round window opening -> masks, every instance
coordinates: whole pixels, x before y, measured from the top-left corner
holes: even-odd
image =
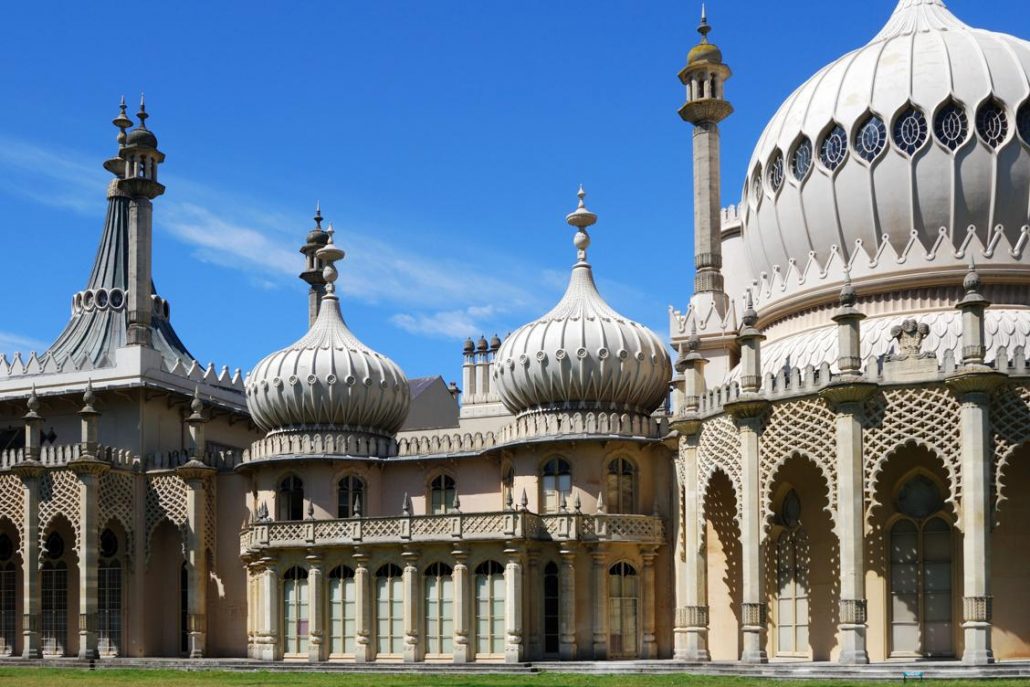
[[[976,118],[977,131],[984,142],[992,148],[997,148],[1007,139],[1008,129],[1008,120],[1004,110],[994,101],[986,103],[979,108]]]
[[[100,536],[100,553],[102,557],[109,558],[115,556],[118,550],[118,542],[117,537],[111,529],[105,529]]]
[[[774,193],[779,191],[784,181],[784,162],[782,154],[777,151],[769,166],[768,176],[770,185]]]
[[[781,509],[781,517],[785,527],[792,528],[798,525],[800,521],[801,509],[801,504],[800,499],[796,491],[792,490],[785,496]]]
[[[824,166],[830,171],[834,171],[842,165],[847,155],[847,135],[843,128],[839,125],[835,125],[825,136],[820,147],[820,160]]]
[[[854,144],[856,151],[860,157],[868,162],[873,161],[885,148],[887,139],[886,128],[883,121],[880,117],[873,115],[865,120],[856,133]]]
[[[897,497],[897,507],[900,512],[915,519],[923,519],[941,510],[943,502],[937,487],[933,482],[924,476],[917,476],[907,482],[902,488]]]
[[[950,103],[939,111],[934,121],[934,132],[939,142],[952,151],[956,150],[966,139],[968,135],[968,119],[963,109],[954,103]]]
[[[811,140],[806,137],[801,140],[795,148],[791,157],[790,164],[792,174],[796,180],[801,181],[811,168],[813,157],[813,148]]]
[[[909,108],[895,121],[893,136],[895,145],[906,154],[911,155],[921,148],[927,139],[928,127],[926,119],[922,112],[915,108]]]
[[[52,532],[47,538],[45,542],[45,552],[47,557],[51,559],[58,559],[64,554],[64,545],[63,538],[57,532]]]

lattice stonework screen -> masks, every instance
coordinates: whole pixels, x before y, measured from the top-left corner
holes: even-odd
[[[80,483],[75,474],[66,470],[45,472],[41,478],[39,500],[39,545],[42,552],[49,527],[56,516],[63,515],[72,526],[75,534],[75,552],[81,554],[82,535],[81,520],[79,516],[79,505]]]
[[[878,475],[889,456],[899,447],[913,443],[931,450],[943,463],[950,480],[950,499],[957,511],[961,498],[961,464],[959,404],[952,393],[942,386],[934,387],[890,389],[872,397],[865,405],[864,440],[864,469],[868,511],[877,504],[875,490]]]
[[[99,524],[101,528],[106,527],[111,520],[116,520],[124,530],[126,535],[125,551],[131,556],[135,549],[134,544],[134,491],[135,477],[132,473],[112,470],[101,476],[99,486]]]
[[[990,411],[992,429],[994,469],[994,491],[999,509],[1006,498],[1004,479],[1004,470],[1011,456],[1020,445],[1030,440],[1030,387],[1024,386],[1004,387],[994,394]]]
[[[24,542],[24,488],[20,479],[12,474],[0,475],[0,517],[9,519],[16,529],[19,542]]]
[[[766,526],[762,528],[763,537],[773,515],[772,510],[773,482],[778,471],[786,461],[795,455],[811,460],[819,469],[826,481],[827,493],[831,518],[835,521],[837,498],[836,437],[835,415],[821,399],[805,399],[773,405],[760,440],[760,474],[763,509]]]
[[[701,430],[697,455],[699,476],[698,476],[700,525],[704,523],[704,496],[711,478],[716,470],[722,470],[729,478],[736,494],[737,518],[739,524],[743,510],[743,505],[741,497],[741,454],[738,430],[730,417],[723,415],[705,422]]]
[[[150,539],[154,530],[161,521],[166,518],[173,524],[181,529],[187,526],[188,520],[187,511],[186,484],[178,475],[161,475],[147,479],[146,490],[146,533],[145,556],[149,561],[150,549]]]

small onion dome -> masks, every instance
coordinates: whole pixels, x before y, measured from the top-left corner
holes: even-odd
[[[475,350],[475,346],[471,338],[467,337],[463,345],[463,353],[466,355],[472,355]]]
[[[711,32],[711,27],[708,23],[704,6],[702,6],[702,12],[701,21],[697,30],[701,37],[700,42],[691,49],[688,54],[687,61],[688,66],[704,62],[710,64],[722,64],[723,60],[722,54],[719,48],[715,45],[709,42],[707,36]]]
[[[490,351],[495,352],[499,349],[502,343],[498,335],[496,333],[491,337],[490,344]]]
[[[485,335],[481,335],[481,336],[477,343],[477,352],[484,353],[488,351],[488,343],[485,337]]]
[[[567,290],[558,304],[544,316],[521,327],[505,339],[494,359],[493,374],[502,402],[515,414],[540,410],[584,409],[649,414],[663,402],[672,374],[671,361],[661,339],[645,326],[627,319],[612,309],[598,293],[586,255],[589,238],[585,229],[597,218],[585,208],[581,188],[580,207],[566,219],[578,229],[574,242],[579,251],[580,260],[574,265]]]
[[[326,263],[324,275],[328,284],[316,320],[306,335],[294,344],[268,356],[258,363],[247,379],[247,402],[251,414],[258,427],[271,434],[285,432],[311,430],[364,433],[392,437],[406,419],[410,403],[410,390],[404,373],[393,361],[360,342],[348,328],[342,316],[334,285],[337,275],[334,263],[344,253],[332,243],[332,230],[330,226],[327,245],[319,250],[318,257]]]
[[[147,147],[157,149],[158,145],[157,139],[154,133],[147,128],[145,122],[149,116],[145,108],[145,101],[141,96],[140,109],[137,115],[139,122],[138,127],[127,134],[126,147]]]

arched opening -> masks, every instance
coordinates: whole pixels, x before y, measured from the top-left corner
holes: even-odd
[[[404,602],[402,571],[396,564],[385,564],[376,571],[376,604],[377,656],[382,657],[397,658],[403,656],[404,636],[404,624],[403,620]]]
[[[612,460],[608,463],[606,491],[607,505],[607,512],[615,514],[633,514],[636,510],[636,470],[634,464],[627,459],[620,457]]]
[[[124,654],[124,646],[122,642],[123,574],[123,550],[118,537],[112,529],[106,528],[101,533],[99,541],[99,555],[97,584],[98,596],[97,627],[98,649],[101,655],[114,656]]]
[[[639,579],[636,569],[628,563],[620,562],[609,568],[609,653],[612,658],[620,659],[637,658],[638,654],[639,602]]]
[[[741,576],[741,555],[740,532],[736,517],[736,497],[732,483],[724,473],[717,471],[711,477],[704,496],[705,528],[706,580],[709,611],[709,648],[712,659],[733,661],[739,658],[741,646],[739,615],[742,597]]]
[[[558,513],[562,505],[571,496],[571,470],[568,462],[562,458],[556,457],[549,460],[543,465],[541,473],[541,501],[543,513]]]
[[[796,491],[790,490],[783,501],[780,516],[783,529],[777,538],[775,547],[776,561],[775,572],[777,581],[775,606],[777,633],[776,654],[782,656],[809,656],[809,588],[808,573],[810,562],[807,535],[801,524],[801,501]]]
[[[920,474],[909,479],[898,492],[895,505],[898,515],[889,532],[890,648],[892,657],[919,656],[936,657],[954,655],[952,530],[943,513],[944,501],[936,484],[926,476]]]
[[[18,635],[18,567],[15,560],[15,553],[16,549],[14,539],[6,532],[0,532],[0,655],[15,655],[17,651]]]
[[[69,575],[65,540],[61,533],[53,531],[45,539],[41,577],[41,610],[42,614],[41,631],[42,648],[44,655],[61,656],[71,651],[68,643],[69,617]]]
[[[356,644],[357,592],[354,570],[347,566],[337,566],[331,570],[328,576],[329,628],[329,656],[353,656]]]
[[[361,504],[365,502],[365,481],[359,477],[354,475],[346,475],[338,481],[338,518],[352,518],[360,512]]]
[[[502,656],[504,652],[505,626],[505,586],[502,566],[498,562],[490,560],[482,563],[475,569],[476,633],[475,653],[485,658]]]
[[[279,521],[295,521],[303,519],[304,509],[304,489],[302,480],[293,474],[282,480],[277,493],[278,517]]]
[[[448,475],[442,474],[434,478],[430,484],[430,514],[437,515],[446,514],[454,503],[455,497],[455,480]]]
[[[307,655],[308,651],[310,610],[309,603],[308,571],[302,567],[294,566],[285,573],[283,581],[283,624],[284,628],[283,637],[284,642],[283,651],[284,656],[297,655]]]
[[[558,656],[560,649],[560,589],[559,566],[553,562],[549,562],[544,569],[543,591],[544,651],[546,656]]]
[[[145,603],[141,609],[143,616],[140,629],[144,639],[143,654],[148,656],[165,657],[177,657],[188,653],[188,574],[183,553],[184,544],[182,531],[169,520],[163,519],[154,529],[150,536],[148,557],[144,564]]]
[[[1030,443],[1023,443],[1008,457],[1001,478],[1004,501],[999,507],[997,526],[991,534],[991,592],[993,596],[992,646],[997,659],[1030,658],[1030,552],[1030,479]]]
[[[427,657],[438,658],[453,655],[453,613],[454,591],[451,566],[441,563],[433,563],[424,572],[425,650]]]

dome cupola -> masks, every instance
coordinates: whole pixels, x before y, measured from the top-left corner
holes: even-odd
[[[385,439],[389,443],[407,416],[410,400],[408,382],[402,370],[391,360],[360,342],[350,330],[343,319],[335,286],[338,274],[335,264],[345,253],[333,243],[332,226],[327,229],[326,243],[317,252],[317,257],[324,265],[325,292],[315,320],[307,334],[295,343],[266,357],[258,363],[247,379],[246,392],[249,410],[258,427],[269,434],[264,443],[284,435],[301,435],[303,443],[316,434],[328,453],[368,454],[377,452]]]
[[[560,301],[550,312],[518,329],[503,341],[494,359],[493,375],[501,400],[510,411],[520,416],[538,412],[561,411],[585,411],[601,413],[625,413],[636,416],[647,416],[663,403],[672,374],[670,359],[660,338],[647,328],[620,315],[607,304],[598,292],[585,252],[591,241],[586,229],[596,222],[596,216],[586,208],[581,187],[578,208],[567,217],[567,222],[577,229],[574,239],[578,254],[566,292]]]

